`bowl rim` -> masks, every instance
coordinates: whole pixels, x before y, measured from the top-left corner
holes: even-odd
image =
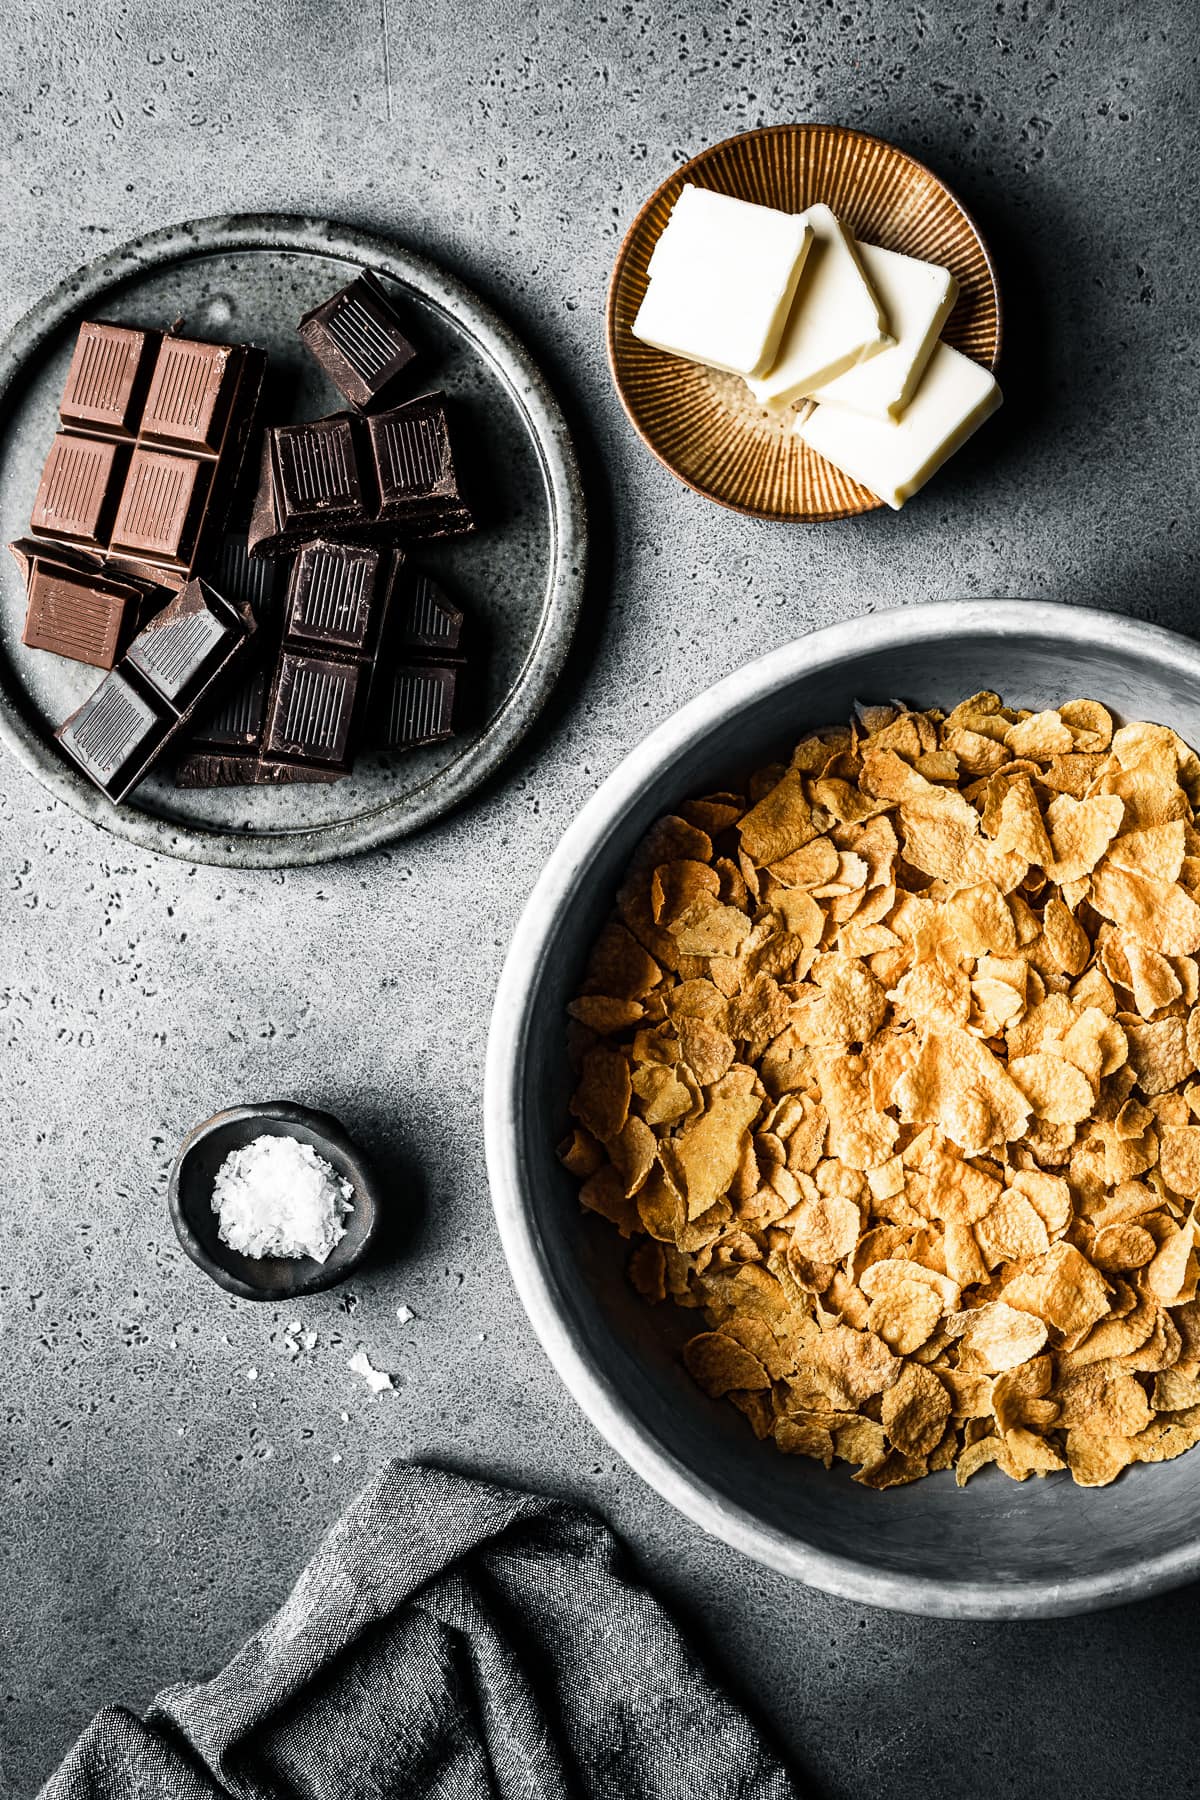
[[[192,1262],[224,1290],[245,1301],[283,1305],[338,1285],[361,1267],[371,1253],[380,1223],[375,1173],[367,1157],[334,1115],[289,1099],[237,1104],[220,1110],[195,1125],[182,1140],[169,1174],[167,1195],[169,1215],[179,1243]],[[266,1258],[271,1263],[294,1263],[293,1278],[284,1287],[268,1290],[250,1283],[205,1248],[187,1215],[182,1194],[184,1168],[195,1149],[208,1138],[230,1126],[250,1121],[284,1127],[278,1135],[293,1135],[287,1128],[299,1125],[317,1139],[324,1153],[330,1153],[353,1175],[358,1209],[365,1213],[361,1242],[338,1263],[316,1263],[310,1258]]]
[[[699,170],[741,140],[815,132],[837,132],[841,137],[883,147],[943,190],[958,209],[976,239],[989,278],[996,311],[995,347],[989,366],[993,374],[998,370],[1004,343],[1004,303],[996,263],[979,223],[954,188],[930,166],[907,150],[876,134],[832,121],[812,120],[784,120],[732,133],[694,154],[664,177],[638,209],[623,235],[609,278],[605,306],[605,345],[610,377],[625,414],[645,448],[679,483],[709,502],[742,516],[780,524],[825,524],[868,515],[885,507],[883,499],[822,514],[774,512],[725,498],[689,478],[656,446],[631,402],[618,365],[617,297],[632,247],[642,229],[644,220],[667,187]]]
[[[887,649],[959,638],[1027,637],[1040,629],[1082,648],[1095,643],[1098,631],[1112,649],[1150,658],[1200,689],[1200,646],[1164,628],[1100,609],[1046,601],[970,598],[885,610],[814,631],[744,665],[686,703],[628,752],[570,823],[535,884],[515,928],[496,993],[486,1057],[484,1115],[487,1168],[497,1228],[517,1292],[542,1347],[577,1404],[615,1451],[661,1496],[702,1529],[771,1569],[841,1598],[917,1615],[962,1619],[1050,1617],[1096,1610],[1159,1593],[1200,1575],[1200,1536],[1171,1550],[1132,1558],[1123,1568],[1066,1580],[1016,1581],[916,1577],[868,1567],[849,1557],[827,1552],[766,1524],[721,1493],[666,1449],[628,1410],[617,1385],[576,1346],[550,1279],[540,1232],[525,1199],[520,1087],[532,1022],[526,1000],[545,963],[560,920],[598,850],[616,829],[647,783],[692,742],[796,677]]]

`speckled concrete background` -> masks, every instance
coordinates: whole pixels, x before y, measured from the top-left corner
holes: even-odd
[[[76,263],[154,225],[231,208],[322,212],[394,232],[473,282],[521,328],[557,380],[592,468],[601,584],[561,699],[526,754],[461,818],[385,856],[312,872],[243,878],[130,853],[54,804],[10,761],[0,762],[0,1485],[0,1797],[29,1795],[94,1709],[112,1697],[142,1706],[160,1684],[213,1668],[280,1597],[326,1522],[387,1453],[424,1452],[587,1498],[608,1513],[739,1692],[756,1703],[823,1796],[1093,1795],[1194,1789],[1200,1727],[1193,1691],[1200,1632],[1195,1590],[1098,1618],[1010,1627],[933,1624],[867,1612],[788,1585],[703,1538],[618,1465],[560,1388],[518,1310],[492,1230],[478,1127],[485,1024],[504,945],[541,862],[584,797],[659,714],[756,653],[831,619],[944,594],[1039,594],[1112,605],[1178,628],[1193,624],[1197,466],[1195,13],[1187,0],[1141,6],[1044,0],[695,4],[513,0],[211,1],[12,0],[0,58],[1,328]],[[787,118],[836,119],[878,132],[931,161],[977,214],[999,257],[1008,311],[1007,408],[912,510],[811,531],[772,529],[710,509],[643,455],[610,390],[601,347],[604,283],[621,230],[666,169],[740,127]],[[230,1302],[180,1257],[162,1201],[165,1172],[182,1132],[219,1103],[285,1094],[333,1108],[380,1153],[412,1235],[394,1266],[341,1293],[278,1312]],[[360,1342],[399,1390],[374,1402],[345,1366]],[[317,1341],[292,1355],[285,1338],[295,1316]]]

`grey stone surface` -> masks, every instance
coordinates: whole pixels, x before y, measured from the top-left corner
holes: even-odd
[[[94,1708],[113,1697],[141,1706],[161,1683],[215,1666],[280,1596],[326,1521],[386,1453],[421,1452],[573,1494],[604,1509],[739,1691],[758,1705],[824,1796],[1189,1792],[1200,1744],[1192,1665],[1200,1646],[1195,1590],[1098,1617],[1025,1626],[949,1626],[878,1614],[793,1587],[701,1537],[618,1465],[563,1393],[518,1310],[491,1227],[478,1124],[484,1027],[502,952],[522,899],[567,818],[658,714],[755,653],[830,619],[943,594],[1031,593],[1110,604],[1179,628],[1191,624],[1196,550],[1194,8],[1044,0],[811,6],[424,0],[353,5],[17,0],[5,9],[0,57],[1,328],[78,261],[141,230],[188,216],[244,207],[331,213],[400,235],[480,287],[539,351],[572,410],[598,486],[597,544],[613,557],[556,708],[508,773],[456,819],[386,855],[316,871],[242,877],[128,853],[44,796],[9,760],[0,765],[0,1373],[4,1506],[0,1548],[0,1795],[27,1796]],[[976,212],[998,255],[1008,308],[1007,407],[913,508],[814,531],[775,529],[720,513],[677,486],[636,444],[607,383],[601,332],[606,273],[625,222],[666,169],[707,142],[746,125],[787,117],[837,119],[877,131],[932,161]],[[203,1281],[174,1245],[162,1196],[168,1163],[183,1131],[220,1104],[283,1093],[339,1112],[386,1160],[413,1234],[392,1267],[291,1312],[236,1303]],[[397,1375],[398,1393],[373,1401],[345,1368],[358,1343]],[[283,1339],[297,1315],[319,1339],[292,1358]]]

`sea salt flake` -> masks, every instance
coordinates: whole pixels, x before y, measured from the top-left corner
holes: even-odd
[[[401,1304],[397,1309],[396,1315],[399,1322],[403,1324],[408,1323],[416,1317],[414,1311],[405,1304]]]
[[[219,1238],[233,1250],[252,1257],[310,1257],[323,1264],[346,1231],[344,1220],[352,1211],[353,1187],[309,1146],[290,1136],[265,1134],[231,1153],[222,1164],[215,1179],[211,1205],[219,1221]]]
[[[373,1366],[364,1350],[359,1348],[349,1361],[349,1369],[363,1378],[374,1395],[393,1389],[393,1381],[390,1374]]]

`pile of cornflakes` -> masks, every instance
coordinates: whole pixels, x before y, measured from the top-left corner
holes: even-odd
[[[582,1181],[581,1200],[632,1240],[628,1273],[641,1296],[697,1310],[705,1324],[682,1353],[693,1378],[713,1397],[725,1396],[784,1451],[855,1464],[857,1482],[886,1489],[953,1466],[960,1485],[988,1462],[1016,1480],[1066,1469],[1081,1486],[1104,1486],[1130,1463],[1168,1460],[1200,1441],[1200,1309],[1195,1215],[1200,1193],[1200,827],[1200,759],[1169,728],[1141,722],[1115,728],[1103,705],[1083,699],[1031,715],[982,692],[948,714],[863,706],[853,724],[805,737],[788,762],[759,770],[740,793],[714,793],[657,822],[641,845],[593,953],[569,1031],[578,1079],[563,1162]]]

